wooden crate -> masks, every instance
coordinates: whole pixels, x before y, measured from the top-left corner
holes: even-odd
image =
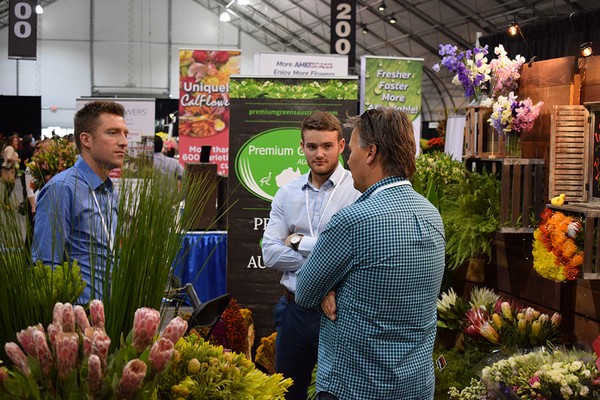
[[[549,170],[549,199],[562,193],[566,194],[566,202],[585,202],[589,200],[589,177],[590,173],[589,166],[590,143],[589,128],[589,111],[583,106],[554,106],[551,116],[551,128]]]
[[[500,232],[507,233],[521,233],[534,232],[536,220],[544,208],[546,200],[545,193],[544,159],[501,158],[493,159],[470,158],[465,161],[466,167],[469,171],[486,172],[497,174],[501,182]]]
[[[584,257],[581,279],[598,280],[600,277],[600,204],[596,203],[579,203],[577,204],[568,204],[560,206],[547,205],[548,208],[559,211],[569,215],[580,215],[584,221]]]
[[[497,134],[487,121],[492,113],[492,108],[477,106],[466,106],[465,125],[465,132],[464,151],[465,157],[494,158],[502,156],[504,151],[504,138],[502,134],[499,139]]]

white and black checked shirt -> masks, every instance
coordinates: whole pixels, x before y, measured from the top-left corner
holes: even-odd
[[[434,399],[434,376],[432,353],[436,330],[436,303],[444,270],[445,248],[443,222],[436,208],[408,185],[388,187],[374,194],[378,188],[401,181],[399,177],[388,177],[370,187],[354,204],[343,209],[334,216],[320,236],[304,267],[297,274],[296,303],[308,308],[318,308],[322,300],[331,289],[336,290],[337,320],[333,322],[323,315],[320,334],[317,381],[317,390],[333,394],[340,400]]]

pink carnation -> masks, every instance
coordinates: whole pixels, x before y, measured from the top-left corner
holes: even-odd
[[[183,335],[187,331],[188,325],[187,321],[186,321],[180,317],[175,317],[177,318],[172,319],[166,327],[161,334],[161,337],[168,339],[175,344]]]
[[[140,353],[151,344],[159,326],[160,320],[160,313],[156,310],[144,307],[136,310],[134,317],[133,332],[133,344],[136,350]]]
[[[147,368],[145,363],[138,359],[133,359],[125,365],[121,379],[117,386],[116,393],[118,397],[126,399],[134,399],[142,385],[146,372]]]

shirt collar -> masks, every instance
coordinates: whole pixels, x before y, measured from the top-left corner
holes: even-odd
[[[112,191],[113,187],[112,179],[108,178],[103,182],[100,177],[94,172],[81,156],[79,156],[74,166],[74,167],[92,190],[97,190],[100,186],[104,185],[108,189]]]
[[[337,186],[342,180],[347,172],[346,172],[345,168],[340,164],[339,162],[336,168],[332,174],[328,179],[328,181],[331,181],[333,187]],[[303,190],[309,186],[309,177],[311,173],[310,171],[309,173],[305,175],[305,181],[302,186]]]
[[[370,197],[372,193],[376,191],[379,188],[389,184],[406,180],[406,178],[398,176],[389,176],[377,182],[370,187],[361,195],[357,201],[362,201]]]

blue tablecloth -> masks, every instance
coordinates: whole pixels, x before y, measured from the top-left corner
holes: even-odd
[[[183,286],[187,283],[192,283],[199,298],[202,303],[226,293],[226,272],[227,250],[227,235],[226,231],[210,231],[206,232],[188,232],[184,237],[182,246],[174,263],[174,268],[175,275],[181,279]],[[186,299],[186,303],[191,304]]]

